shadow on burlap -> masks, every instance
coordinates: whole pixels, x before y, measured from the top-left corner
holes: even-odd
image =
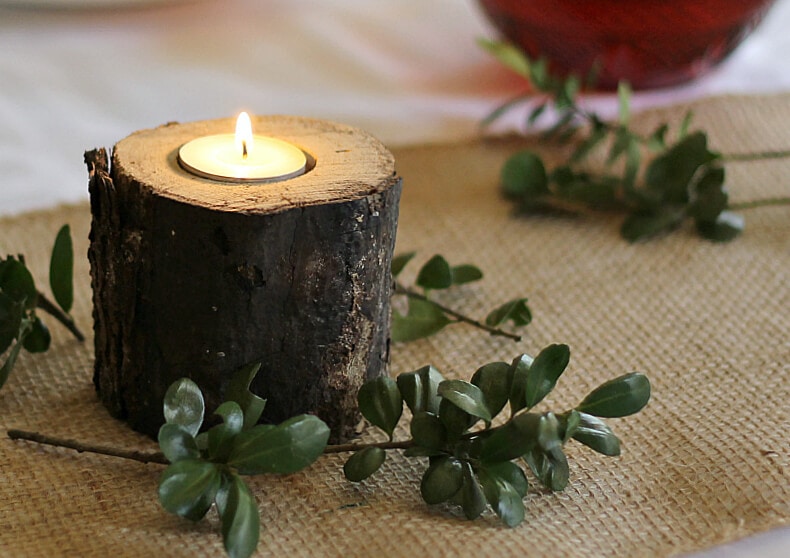
[[[526,499],[527,519],[516,529],[504,528],[489,511],[476,522],[465,522],[453,508],[425,506],[418,493],[422,465],[393,451],[379,474],[357,486],[342,479],[342,456],[324,457],[309,469],[286,478],[264,477],[250,479],[263,516],[260,555],[300,556],[527,555],[563,556],[669,555],[708,547],[787,524],[790,517],[788,414],[790,366],[790,209],[774,208],[748,212],[746,234],[731,244],[717,245],[698,239],[689,229],[642,245],[630,245],[619,239],[617,217],[583,218],[517,217],[497,192],[498,169],[509,154],[535,141],[496,138],[477,142],[393,149],[405,184],[397,251],[418,250],[418,260],[403,273],[411,281],[420,262],[440,252],[452,263],[477,263],[487,276],[446,300],[479,317],[504,300],[527,295],[535,317],[520,343],[493,338],[463,326],[453,326],[433,338],[393,348],[392,375],[432,362],[448,377],[469,378],[479,364],[535,352],[552,341],[571,345],[571,365],[541,409],[565,410],[604,380],[636,369],[650,375],[654,399],[640,415],[610,422],[622,440],[623,455],[612,460],[570,442],[571,481],[564,493],[550,494],[533,484]],[[216,514],[196,525],[165,513],[156,500],[156,485],[162,467],[0,439],[0,556],[166,556],[223,555]],[[87,442],[154,450],[156,444],[109,417],[92,390],[92,341],[80,345],[53,323],[53,349],[44,355],[23,355],[0,396],[0,427],[34,430]],[[790,147],[790,97],[713,99],[695,105],[696,122],[709,130],[713,147],[726,153]],[[90,215],[86,205],[35,213],[0,221],[0,252],[23,252],[44,285],[50,243],[61,223],[71,223],[78,255],[85,255]],[[727,168],[734,201],[786,194],[790,162],[734,163]],[[90,289],[86,257],[78,257],[75,318],[84,330],[91,330]],[[639,117],[646,130],[668,115],[664,110]],[[557,156],[556,148],[542,146],[547,157]],[[678,120],[682,107],[670,112]]]

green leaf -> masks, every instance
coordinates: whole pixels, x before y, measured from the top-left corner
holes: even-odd
[[[581,418],[581,414],[574,409],[571,410],[556,416],[559,421],[559,434],[563,444],[569,440],[575,433],[580,426]]]
[[[16,338],[19,332],[24,312],[18,303],[17,303],[4,293],[0,291],[0,356],[4,353]]]
[[[439,409],[439,417],[447,432],[448,440],[455,441],[468,429],[477,422],[477,418],[464,411],[447,399],[442,398]]]
[[[412,372],[400,374],[397,378],[397,386],[404,400],[413,414],[425,411],[437,414],[441,400],[438,394],[438,386],[444,379],[440,372],[434,367],[429,365]]]
[[[508,158],[501,171],[501,183],[504,194],[508,197],[521,199],[529,203],[549,194],[548,179],[543,160],[536,154],[529,151],[521,151]]]
[[[483,272],[476,266],[469,264],[465,264],[463,265],[455,266],[451,268],[452,284],[455,285],[459,285],[480,280],[483,276]]]
[[[20,336],[22,339],[14,344],[9,352],[3,365],[0,369],[0,389],[5,384],[23,346],[24,338],[26,333]]]
[[[260,537],[260,517],[256,500],[243,480],[236,475],[232,475],[224,505],[218,507],[222,524],[222,533],[225,550],[230,558],[247,558],[255,552]]]
[[[568,114],[573,114],[573,110],[570,110],[575,104],[576,97],[581,87],[581,83],[578,77],[574,75],[569,75],[564,81],[559,83],[555,91],[554,103],[556,108],[561,111],[567,110]]]
[[[237,469],[239,473],[248,475],[268,473],[290,474],[309,466],[322,454],[327,443],[330,431],[325,423],[313,415],[299,415],[289,419],[274,427],[270,425],[260,425],[239,434],[236,438],[227,463]]]
[[[511,461],[506,461],[499,463],[486,464],[484,468],[487,473],[511,485],[516,491],[518,495],[522,498],[526,496],[528,491],[528,481],[524,472],[520,467]]]
[[[160,447],[166,458],[169,462],[174,463],[183,460],[196,460],[200,458],[200,454],[194,437],[179,425],[172,423],[165,423],[160,428],[158,435],[158,440]]]
[[[560,433],[560,424],[556,415],[550,411],[541,415],[539,421],[537,433],[538,437],[537,439],[539,447],[544,450],[549,450],[555,446],[562,446],[562,439]]]
[[[180,425],[193,436],[197,435],[204,419],[205,405],[202,392],[195,382],[187,378],[183,378],[171,384],[165,395],[163,412],[166,422]]]
[[[233,375],[229,383],[225,393],[225,400],[236,402],[240,407],[243,412],[244,419],[243,424],[244,429],[252,428],[258,421],[265,407],[266,400],[261,398],[250,391],[250,386],[260,369],[262,363],[251,363],[237,370]]]
[[[528,298],[518,298],[507,302],[490,312],[485,320],[486,325],[493,327],[497,327],[510,319],[514,326],[524,326],[529,324],[532,320],[532,314],[527,304]]]
[[[619,185],[619,179],[608,175],[600,176],[592,176],[586,173],[582,173],[574,175],[557,179],[558,189],[556,196],[569,199],[573,202],[604,209],[617,207],[617,192]]]
[[[483,393],[476,385],[460,380],[446,380],[439,385],[438,391],[439,395],[470,415],[480,418],[487,422],[492,421],[491,413],[486,404]]]
[[[625,81],[620,81],[618,84],[619,118],[619,122],[621,126],[627,126],[630,120],[630,101],[632,94],[632,90],[630,84]]]
[[[512,366],[504,362],[492,362],[481,367],[472,375],[471,383],[479,388],[483,395],[487,407],[490,412],[492,417],[498,415],[508,401],[512,384],[513,372]]]
[[[370,476],[378,470],[384,462],[386,458],[386,451],[377,447],[367,447],[355,453],[348,459],[343,468],[346,479],[352,482],[360,482]]]
[[[175,462],[168,466],[161,477],[158,492],[161,504],[169,512],[194,521],[197,521],[204,517],[213,502],[221,483],[221,475],[217,467],[213,464],[202,460],[188,459]]]
[[[241,432],[244,425],[244,418],[242,409],[238,403],[234,401],[226,401],[219,406],[214,413],[222,418],[225,425],[227,425],[230,432],[237,433]]]
[[[529,79],[534,87],[541,91],[547,91],[550,85],[551,77],[548,73],[548,64],[546,58],[542,58],[535,61],[527,61],[530,63],[528,80]]]
[[[380,376],[365,383],[358,392],[358,399],[359,409],[362,414],[369,422],[385,431],[390,439],[403,411],[403,399],[395,381],[387,376]]]
[[[527,121],[528,126],[533,126],[540,117],[545,111],[547,107],[547,103],[541,103],[533,108],[530,112]]]
[[[685,212],[683,208],[671,207],[663,207],[651,212],[638,212],[631,215],[623,222],[620,232],[623,238],[631,242],[643,241],[675,229],[681,224],[685,216]]]
[[[461,462],[457,459],[452,457],[439,457],[434,460],[427,469],[424,474],[421,481],[421,494],[424,501],[428,504],[438,504],[446,501],[453,497],[462,487],[463,479],[463,475]]]
[[[687,137],[691,122],[693,118],[693,111],[690,110],[686,112],[679,128],[679,139],[683,139]]]
[[[713,221],[697,221],[696,226],[699,233],[702,237],[715,242],[727,242],[737,237],[743,231],[744,225],[744,220],[742,216],[728,211],[724,211]]]
[[[522,51],[512,44],[484,39],[478,39],[478,45],[497,59],[503,65],[525,78],[530,79],[530,63],[528,59]]]
[[[697,183],[695,190],[695,195],[690,210],[690,214],[699,222],[715,222],[721,213],[726,210],[729,196],[724,189],[725,173],[724,168],[717,166],[706,168],[703,175]]]
[[[509,398],[511,410],[511,414],[514,414],[526,407],[526,385],[528,372],[533,362],[532,357],[526,354],[522,354],[515,358],[511,364],[512,374],[512,383]]]
[[[220,472],[221,478],[220,487],[215,495],[214,502],[221,519],[221,517],[227,508],[229,493],[232,482],[232,477],[236,475],[229,469],[225,468]],[[206,434],[205,432],[200,435]]]
[[[409,262],[413,259],[417,252],[412,251],[404,254],[396,255],[393,259],[391,265],[391,273],[393,277],[397,277],[402,271]]]
[[[51,289],[57,303],[66,314],[70,312],[73,302],[73,263],[74,259],[72,242],[69,225],[64,225],[57,234],[51,256],[49,276]]]
[[[470,520],[475,519],[481,515],[486,507],[486,499],[482,489],[475,475],[471,466],[467,461],[462,462],[463,480],[461,491],[462,507],[465,517]]]
[[[497,428],[483,442],[480,454],[482,462],[488,464],[506,462],[525,454],[537,443],[538,429],[540,422],[540,416],[532,413],[526,413],[515,416],[504,425]]]
[[[521,495],[517,491],[513,486],[499,477],[490,473],[490,468],[486,467],[479,471],[478,474],[486,499],[494,511],[507,526],[514,527],[523,522],[525,515],[525,510]]]
[[[645,179],[647,187],[661,194],[663,201],[670,203],[684,204],[688,202],[690,193],[689,188],[691,181],[700,166],[709,163],[717,158],[707,147],[707,135],[702,132],[696,132],[681,140],[653,160],[646,169]]]
[[[410,424],[410,430],[412,438],[417,445],[426,448],[434,450],[442,450],[447,441],[447,430],[437,415],[427,412],[419,412],[414,415]]]
[[[441,309],[431,302],[409,297],[409,303],[408,313],[404,316],[394,310],[392,315],[391,338],[393,342],[405,342],[428,337],[436,333],[452,322]]]
[[[425,289],[445,289],[450,287],[453,281],[451,268],[446,260],[443,256],[437,254],[424,264],[419,272],[415,283]]]
[[[628,191],[632,191],[640,169],[642,155],[637,142],[632,140],[628,144],[626,150],[626,160],[623,179],[625,186]]]
[[[491,124],[515,106],[533,98],[531,94],[519,94],[498,106],[485,117],[481,122],[480,127],[484,128]]]
[[[47,351],[51,342],[51,336],[49,331],[45,324],[36,316],[32,322],[30,330],[24,339],[23,346],[29,353],[39,353]]]
[[[38,293],[32,276],[25,264],[13,258],[9,257],[0,268],[0,289],[9,297],[13,300],[23,304],[25,309],[30,310],[36,307],[38,297]]]
[[[523,457],[542,484],[554,491],[561,491],[567,486],[569,479],[569,468],[566,456],[562,450],[562,442],[559,432],[559,421],[551,412],[540,417],[538,428],[538,445],[531,448]]]
[[[641,373],[630,373],[606,382],[595,389],[576,407],[577,411],[599,417],[611,418],[627,416],[638,412],[649,402],[651,390],[648,378]]]
[[[620,441],[608,425],[605,424],[601,419],[585,413],[579,413],[580,421],[573,438],[597,452],[609,456],[615,456],[620,455]]]
[[[527,408],[531,408],[544,399],[546,395],[554,389],[557,381],[569,363],[570,353],[569,346],[562,344],[553,344],[543,349],[533,361],[527,372],[525,390],[525,400]]]
[[[551,454],[546,453],[538,447],[534,447],[523,456],[524,461],[529,465],[533,473],[543,485],[553,491],[562,491],[567,486],[569,479],[569,468],[567,460],[560,447]]]
[[[216,462],[224,462],[227,458],[233,446],[234,439],[241,432],[244,425],[244,414],[239,404],[234,401],[227,401],[218,407],[215,413],[223,418],[223,423],[213,427],[208,431],[207,444],[208,453],[211,459]]]
[[[666,148],[666,142],[665,138],[668,131],[669,126],[665,123],[661,125],[649,136],[647,144],[649,149],[656,151]]]

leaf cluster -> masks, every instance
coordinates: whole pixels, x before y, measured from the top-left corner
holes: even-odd
[[[531,86],[530,90],[507,101],[490,113],[482,122],[483,127],[489,125],[511,109],[520,104],[535,101],[535,92],[541,94],[539,100],[530,111],[526,122],[528,126],[532,126],[545,116],[549,108],[553,108],[557,116],[556,121],[545,133],[545,138],[556,137],[563,140],[569,139],[575,132],[577,127],[589,116],[579,109],[576,101],[580,91],[594,86],[597,79],[598,69],[595,65],[583,79],[573,73],[563,79],[551,73],[546,59],[531,60],[517,47],[510,43],[482,39],[477,42],[481,47],[492,55],[501,63],[526,80]]]
[[[532,61],[513,45],[483,41],[483,46],[503,63],[524,77],[544,97],[527,117],[527,125],[532,126],[550,105],[554,108],[558,120],[544,135],[562,140],[577,139],[575,147],[565,163],[548,170],[539,155],[530,151],[520,151],[507,160],[501,172],[501,183],[504,194],[518,203],[525,212],[597,210],[617,211],[626,215],[621,227],[621,235],[630,242],[646,240],[677,229],[686,221],[692,220],[700,236],[711,241],[726,242],[738,236],[743,229],[743,217],[730,211],[729,196],[725,186],[725,172],[722,155],[709,149],[707,134],[702,131],[689,132],[691,113],[685,115],[672,142],[668,137],[669,125],[664,122],[646,137],[630,129],[630,86],[622,81],[618,88],[619,118],[616,123],[605,122],[597,115],[583,109],[578,103],[579,79],[573,75],[564,79],[548,76],[545,61]],[[605,170],[590,171],[582,163],[597,150],[605,150]],[[492,121],[514,105],[533,97],[530,93],[498,107],[484,122]]]
[[[36,309],[42,307],[43,298],[39,291],[22,255],[15,256],[9,255],[0,261],[0,356],[8,351],[5,361],[0,368],[0,389],[4,385],[22,349],[32,353],[39,353],[48,350],[51,342],[51,336],[48,328],[36,313]],[[73,250],[69,225],[64,225],[57,234],[51,257],[49,278],[51,290],[60,309],[67,315],[73,305]]]
[[[594,389],[574,408],[558,414],[532,411],[553,389],[569,363],[570,351],[566,345],[556,344],[544,348],[535,358],[522,353],[511,362],[493,362],[480,367],[469,381],[447,380],[432,365],[398,376],[397,380],[381,377],[366,383],[358,394],[360,411],[366,419],[392,437],[406,404],[412,414],[410,428],[412,445],[404,453],[409,457],[429,459],[419,489],[426,504],[452,503],[460,506],[468,519],[478,518],[489,505],[505,524],[512,527],[522,522],[525,515],[523,499],[529,490],[527,477],[517,461],[527,466],[541,484],[553,491],[563,490],[569,482],[569,466],[563,447],[571,438],[607,456],[620,455],[620,441],[602,418],[623,417],[640,411],[650,399],[650,384],[645,375],[632,373],[611,380]],[[386,459],[385,449],[369,445],[352,455],[344,466],[345,477],[354,482],[362,481],[377,471]],[[491,424],[507,405],[510,410],[509,418],[496,428]]]
[[[158,491],[161,504],[167,511],[194,521],[202,519],[214,503],[221,519],[223,542],[228,555],[234,558],[251,556],[257,546],[260,532],[260,519],[257,502],[241,476],[267,473],[288,474],[301,470],[315,461],[323,452],[329,438],[329,429],[323,421],[312,415],[295,416],[278,425],[262,424],[256,425],[265,407],[265,401],[249,391],[249,386],[259,369],[260,363],[242,368],[234,375],[226,393],[226,400],[214,412],[223,421],[204,432],[200,432],[204,420],[205,406],[202,392],[192,380],[184,378],[172,384],[165,395],[164,408],[165,423],[160,429],[158,438],[161,449],[170,464],[161,476]]]
[[[492,310],[482,322],[467,317],[437,302],[430,297],[432,291],[442,291],[457,286],[478,281],[483,278],[483,273],[477,266],[470,264],[451,266],[442,255],[435,255],[422,266],[417,274],[416,283],[422,292],[407,288],[397,282],[397,278],[416,253],[412,252],[395,256],[392,263],[392,275],[396,282],[395,294],[406,296],[408,307],[406,314],[402,314],[394,308],[392,315],[391,337],[393,342],[405,342],[427,337],[439,332],[451,323],[464,322],[486,330],[495,335],[509,335],[496,328],[507,322],[511,322],[513,326],[525,326],[531,322],[532,315],[525,298],[513,299]]]

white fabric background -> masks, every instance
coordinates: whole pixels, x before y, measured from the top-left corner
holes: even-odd
[[[87,199],[86,174],[81,155],[86,148],[111,145],[131,132],[171,121],[188,121],[231,116],[244,109],[260,114],[283,113],[330,119],[366,128],[389,145],[454,139],[475,135],[478,121],[498,103],[522,90],[522,84],[477,47],[475,38],[495,36],[473,0],[211,0],[150,3],[128,0],[128,7],[116,7],[114,0],[0,0],[0,216]],[[790,0],[779,0],[761,27],[716,71],[690,85],[637,95],[636,107],[654,106],[721,93],[790,91]],[[784,556],[790,546],[790,528],[699,554],[705,557]],[[617,108],[611,96],[603,95],[587,101],[607,115]],[[512,114],[499,129],[519,127],[523,114]],[[92,9],[68,9],[68,5],[100,5]],[[45,3],[57,9],[35,9]]]
[[[156,2],[149,6],[130,0],[132,7],[83,10],[46,10],[9,7],[25,0],[0,0],[0,215],[87,198],[82,153],[87,147],[110,146],[133,131],[172,121],[187,121],[231,116],[244,108],[256,113],[284,113],[332,119],[366,128],[388,144],[449,139],[475,134],[477,122],[496,104],[522,89],[521,83],[478,48],[474,38],[494,35],[473,0],[209,0],[194,2]],[[718,71],[689,86],[639,96],[638,107],[724,92],[774,91],[790,89],[790,1],[780,0],[764,24]],[[30,4],[113,4],[113,0],[26,0]],[[609,97],[594,101],[611,113],[614,107]],[[513,126],[522,119],[513,114],[509,121]]]

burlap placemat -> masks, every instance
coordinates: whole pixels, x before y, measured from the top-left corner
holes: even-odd
[[[464,288],[454,302],[480,317],[501,301],[527,295],[536,318],[518,345],[457,325],[431,339],[394,347],[392,375],[432,362],[450,377],[469,378],[478,364],[536,351],[552,341],[571,345],[572,363],[546,407],[559,408],[575,404],[592,386],[632,369],[648,373],[655,389],[651,403],[640,415],[612,423],[623,442],[623,456],[612,460],[570,443],[571,482],[565,492],[550,495],[533,485],[527,497],[527,520],[515,530],[502,526],[491,513],[472,523],[445,507],[427,507],[420,499],[418,486],[422,467],[394,451],[379,474],[357,486],[342,479],[342,456],[324,457],[306,471],[285,478],[263,477],[251,479],[262,515],[261,556],[347,556],[668,555],[699,549],[786,524],[790,515],[788,417],[790,369],[790,223],[787,207],[749,212],[745,236],[728,245],[714,245],[684,233],[633,247],[619,238],[617,219],[514,218],[511,207],[497,192],[497,171],[508,154],[534,140],[497,140],[395,149],[397,164],[405,182],[398,251],[417,250],[422,261],[438,251],[454,263],[475,262],[487,272],[484,281]],[[91,341],[81,345],[53,323],[53,349],[44,355],[23,354],[0,398],[0,556],[186,556],[223,554],[216,516],[197,525],[165,513],[155,499],[160,467],[5,439],[6,428],[26,428],[96,443],[155,450],[154,444],[108,416],[93,392]],[[790,96],[717,99],[696,104],[697,122],[709,130],[714,148],[729,152],[790,147]],[[0,221],[0,252],[25,252],[30,265],[44,282],[49,246],[60,224],[72,224],[78,256],[86,253],[89,209],[79,205]],[[789,161],[731,164],[728,180],[735,200],[787,193]],[[91,330],[87,259],[78,258],[75,317],[83,330]],[[640,116],[646,128],[668,115],[665,110]]]

